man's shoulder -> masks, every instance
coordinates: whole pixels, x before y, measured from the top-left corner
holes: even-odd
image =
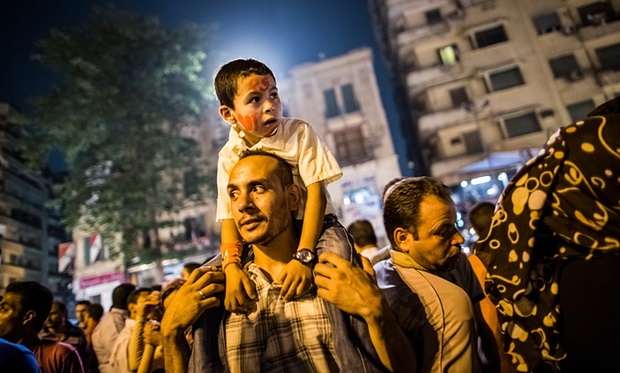
[[[65,342],[56,341],[51,339],[42,339],[40,344],[35,347],[35,349],[40,349],[46,355],[53,355],[63,357],[77,353],[76,348],[69,344]]]

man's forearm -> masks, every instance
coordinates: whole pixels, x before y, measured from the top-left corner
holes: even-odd
[[[190,348],[183,332],[179,330],[176,330],[172,332],[164,333],[162,329],[162,341],[163,345],[165,370],[166,372],[181,373],[187,372],[190,354]]]

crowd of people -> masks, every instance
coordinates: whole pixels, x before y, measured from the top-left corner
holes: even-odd
[[[308,124],[300,120],[283,118],[275,77],[268,67],[256,60],[235,60],[223,66],[214,80],[223,119],[231,124],[230,139],[219,155],[217,217],[222,223],[222,253],[205,264],[189,263],[179,278],[157,288],[139,288],[127,282],[114,288],[110,311],[84,300],[76,304],[77,326],[69,323],[67,305],[54,300],[50,291],[37,282],[14,282],[8,285],[0,305],[0,369],[12,372],[375,372],[535,372],[620,371],[620,323],[614,313],[620,244],[620,123],[618,98],[596,109],[588,119],[560,129],[511,181],[497,204],[482,202],[472,208],[468,218],[480,238],[467,257],[461,249],[464,239],[456,226],[457,212],[448,187],[432,177],[396,178],[385,186],[383,194],[383,224],[390,244],[379,250],[371,222],[358,220],[345,229],[336,216],[325,186],[343,175],[333,155]]]

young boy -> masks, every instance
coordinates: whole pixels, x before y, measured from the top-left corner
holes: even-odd
[[[310,125],[300,120],[282,117],[282,107],[273,73],[264,63],[251,59],[239,59],[230,62],[221,67],[215,78],[215,90],[221,105],[219,111],[222,118],[232,125],[228,141],[219,153],[217,180],[218,184],[217,220],[222,221],[221,248],[223,261],[222,268],[226,275],[225,308],[233,312],[249,312],[255,299],[254,285],[241,268],[242,241],[231,215],[227,185],[230,171],[237,162],[242,151],[249,149],[261,149],[282,157],[293,167],[295,181],[303,190],[305,203],[299,208],[296,219],[304,219],[299,245],[294,257],[274,281],[282,285],[280,295],[288,301],[307,292],[312,284],[312,268],[316,258],[316,248],[328,248],[350,261],[354,254],[346,231],[338,222],[326,188],[327,184],[340,178],[342,173],[337,162],[327,147]]]

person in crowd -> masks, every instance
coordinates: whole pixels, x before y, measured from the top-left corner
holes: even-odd
[[[66,306],[62,301],[54,300],[51,309],[41,332],[40,336],[44,338],[67,343],[76,348],[80,354],[83,362],[89,357],[86,354],[86,347],[87,343],[84,332],[80,327],[71,324],[68,319],[68,311]]]
[[[27,373],[40,373],[37,360],[29,349],[22,345],[17,343],[13,343],[1,337],[0,338],[0,367],[2,367],[8,371],[13,371]],[[2,302],[4,296],[0,295],[0,334],[2,334],[1,320],[5,317],[4,314],[10,311]],[[0,246],[0,257],[2,253],[2,249]]]
[[[42,372],[49,373],[84,373],[83,367],[78,351],[67,343],[40,338],[39,333],[47,318],[52,306],[53,296],[50,290],[37,282],[25,281],[11,282],[6,288],[4,297],[0,303],[0,337],[14,343],[20,343],[32,351]]]
[[[75,314],[77,321],[77,326],[81,328],[83,331],[86,327],[86,313],[91,302],[87,300],[81,300],[76,303],[75,310]]]
[[[16,343],[12,343],[0,337],[0,365],[3,371],[25,373],[40,373],[37,361],[32,352],[26,347]]]
[[[188,262],[187,264],[186,262],[181,273],[181,278],[185,279],[186,281],[189,277],[189,276],[195,269],[200,267],[201,265],[200,263],[192,262]]]
[[[118,336],[118,333],[124,328],[126,319],[129,315],[127,308],[127,299],[130,293],[136,288],[135,285],[128,283],[118,285],[113,291],[112,296],[112,306],[109,312],[103,317],[95,328],[92,334],[92,345],[96,355],[99,367],[100,373],[112,373],[116,372],[111,366],[109,359],[111,350],[114,343]]]
[[[143,318],[145,309],[144,305],[147,301],[151,293],[150,288],[139,288],[132,291],[127,298],[127,306],[129,314],[125,321],[125,326],[118,334],[110,351],[109,362],[115,372],[129,373],[138,369],[135,364],[130,364],[130,361],[135,361],[130,357],[129,344],[132,333],[138,322],[138,311],[140,315],[141,326],[143,326]]]
[[[355,248],[358,253],[370,260],[378,251],[377,244],[377,239],[372,224],[367,220],[357,220],[348,226],[347,230],[353,238]]]
[[[87,342],[84,331],[81,328],[70,323],[68,319],[68,310],[65,304],[60,301],[54,300],[47,319],[40,334],[41,338],[53,340],[67,343],[76,348],[80,355],[85,371],[89,371],[92,366],[92,361],[95,359],[93,351],[87,347]]]
[[[94,330],[99,323],[104,313],[103,307],[97,303],[93,303],[88,306],[86,314],[86,325],[84,331],[86,339],[88,345],[92,347],[92,335]]]
[[[386,193],[383,216],[386,231],[391,244],[390,258],[374,265],[378,283],[390,304],[399,324],[415,348],[417,360],[417,371],[474,372],[480,368],[477,351],[474,310],[469,296],[462,288],[436,274],[452,270],[459,260],[464,239],[456,228],[456,211],[447,186],[429,177],[402,179],[393,184]]]
[[[585,119],[559,129],[545,144],[538,155],[527,162],[512,179],[502,194],[492,221],[490,233],[477,244],[491,256],[487,279],[488,294],[497,307],[505,347],[517,371],[607,372],[620,371],[620,321],[616,311],[620,290],[616,285],[620,280],[620,175],[620,97],[598,107]]]
[[[497,313],[495,306],[485,292],[485,298],[480,301],[480,309],[484,320],[493,334],[498,349],[502,373],[509,373],[513,371],[513,367],[510,363],[509,356],[505,353]],[[496,206],[492,202],[483,201],[474,205],[469,212],[468,217],[471,225],[479,239],[483,239],[487,236],[490,229],[492,217]],[[468,257],[469,262],[481,286],[484,287],[489,261],[489,255],[487,252],[478,250],[478,247],[474,241],[470,246],[470,254]]]
[[[363,296],[346,300],[338,299],[340,287],[331,287],[320,281],[322,292],[344,310],[362,317],[366,322],[361,330],[352,329],[351,314],[329,312],[328,302],[310,293],[286,302],[280,295],[281,285],[273,279],[293,259],[299,237],[295,229],[293,215],[302,199],[300,187],[293,183],[291,166],[279,157],[266,152],[252,151],[243,154],[240,161],[233,167],[227,186],[234,221],[243,239],[253,247],[254,258],[244,266],[255,283],[258,297],[254,310],[249,314],[227,314],[222,318],[219,295],[224,289],[224,274],[212,267],[197,269],[179,290],[171,305],[166,310],[162,323],[166,371],[183,371],[189,359],[189,372],[220,371],[224,370],[233,372],[258,371],[304,372],[309,371],[354,371],[365,372],[386,370],[379,361],[395,371],[409,371],[409,366],[414,366],[415,356],[384,299],[365,271],[357,272],[359,286],[354,286],[354,291]],[[352,268],[348,259],[339,258],[334,255],[338,260],[328,257],[324,261],[336,266],[333,273],[322,272],[322,279],[329,281],[331,276],[342,281],[343,273]],[[190,360],[188,344],[184,342],[183,331],[196,320],[204,309],[209,322],[205,325],[195,325],[194,343]]]
[[[225,307],[232,312],[250,312],[256,297],[254,285],[240,266],[243,249],[242,239],[233,220],[227,190],[227,184],[231,170],[237,162],[242,151],[249,149],[260,149],[274,153],[286,160],[294,169],[295,183],[302,188],[302,200],[297,212],[301,232],[294,260],[288,262],[280,273],[276,273],[274,279],[282,284],[281,294],[287,301],[308,292],[312,285],[312,265],[321,249],[337,252],[341,256],[348,258],[358,254],[346,252],[350,249],[347,232],[338,221],[326,185],[340,178],[342,172],[335,158],[326,145],[310,125],[302,120],[282,117],[282,106],[273,72],[263,63],[253,59],[238,59],[223,65],[215,76],[214,87],[220,103],[220,116],[231,125],[228,141],[219,153],[217,178],[218,192],[216,219],[222,222],[221,249],[227,284],[226,288]]]

